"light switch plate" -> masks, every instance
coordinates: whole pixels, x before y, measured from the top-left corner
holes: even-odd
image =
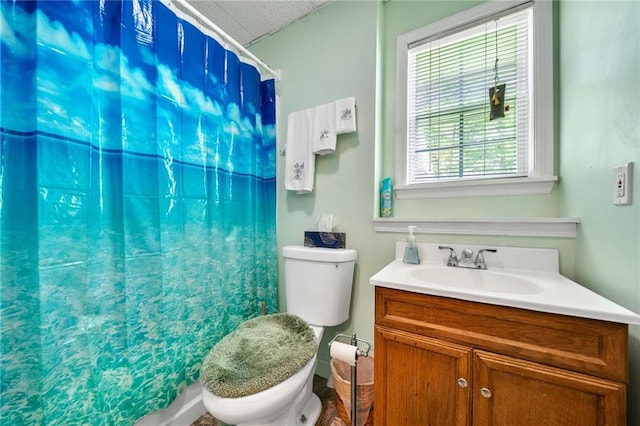
[[[631,162],[614,167],[613,180],[613,205],[628,205],[632,202],[631,198],[633,174],[633,163]]]

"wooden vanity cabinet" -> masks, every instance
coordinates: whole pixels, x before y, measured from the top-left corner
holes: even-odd
[[[374,405],[376,426],[419,425],[503,425],[507,426],[528,425],[626,425],[626,386],[628,371],[628,325],[432,296],[376,287]]]

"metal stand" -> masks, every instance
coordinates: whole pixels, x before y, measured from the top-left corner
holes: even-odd
[[[351,388],[350,386],[351,394],[351,425],[354,426],[358,423],[356,422],[357,416],[357,359],[361,356],[367,357],[371,348],[371,344],[368,342],[358,338],[354,332],[351,336],[343,334],[336,335],[329,343],[329,348],[334,341],[335,341],[339,338],[345,338],[350,339],[350,344],[357,347],[356,354],[356,361],[352,367],[351,365]],[[358,347],[358,343],[366,344],[366,349],[363,351]]]

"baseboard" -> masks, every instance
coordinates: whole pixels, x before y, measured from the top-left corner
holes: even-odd
[[[134,426],[189,426],[207,411],[203,404],[201,394],[202,386],[199,380],[185,389],[166,409],[153,412],[136,422]]]

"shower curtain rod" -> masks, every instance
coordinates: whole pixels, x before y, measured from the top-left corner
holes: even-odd
[[[200,12],[187,2],[187,0],[164,0],[170,7],[175,3],[179,9],[182,8],[190,14],[196,21],[205,26],[219,36],[223,38],[223,40],[231,45],[244,56],[252,60],[263,70],[273,77],[278,81],[280,80],[280,70],[274,70],[267,65],[265,63],[239,43],[228,34]]]

